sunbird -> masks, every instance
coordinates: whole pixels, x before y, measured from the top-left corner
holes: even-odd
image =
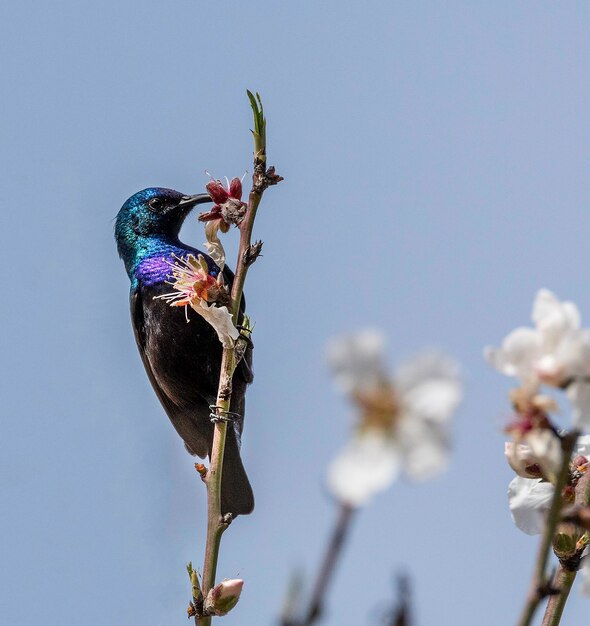
[[[153,388],[174,427],[183,440],[188,453],[203,457],[210,456],[214,428],[211,418],[217,395],[222,354],[222,346],[214,329],[208,322],[189,308],[170,306],[161,296],[171,292],[170,279],[174,264],[189,257],[203,255],[211,276],[217,277],[221,270],[207,254],[179,241],[179,231],[186,217],[196,205],[211,202],[209,194],[186,195],[174,190],[163,188],[147,188],[133,195],[124,203],[116,218],[115,235],[118,251],[131,282],[130,293],[131,321],[140,355]],[[254,507],[254,495],[240,456],[240,447],[247,385],[252,382],[252,347],[250,343],[233,376],[231,404],[232,419],[227,430],[222,476],[221,499],[221,513],[250,514]],[[231,288],[233,273],[226,266],[223,270],[224,283]],[[243,317],[246,302],[242,299],[240,312]]]

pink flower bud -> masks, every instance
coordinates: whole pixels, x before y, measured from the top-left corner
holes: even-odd
[[[211,589],[208,594],[204,604],[204,609],[207,614],[219,616],[225,615],[236,605],[239,600],[243,586],[243,580],[239,579],[229,579],[221,582]]]

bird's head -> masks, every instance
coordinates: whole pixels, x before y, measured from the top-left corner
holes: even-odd
[[[115,227],[115,236],[119,253],[128,270],[138,256],[144,253],[149,253],[150,243],[156,240],[176,241],[181,227],[186,217],[192,208],[198,204],[212,202],[209,194],[200,194],[189,196],[175,190],[163,188],[148,188],[136,193],[125,202],[117,215]]]

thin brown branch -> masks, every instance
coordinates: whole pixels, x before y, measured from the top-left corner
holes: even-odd
[[[562,566],[560,566],[555,575],[552,585],[552,587],[559,592],[550,596],[542,624],[542,626],[558,626],[560,622],[569,594],[576,576],[576,570],[570,570]]]
[[[529,591],[517,626],[529,626],[539,605],[546,597],[552,593],[552,587],[546,573],[550,550],[555,532],[560,519],[563,502],[563,490],[569,480],[571,456],[579,435],[579,431],[574,431],[563,436],[562,441],[562,464],[558,475],[554,493],[549,512],[547,517]]]
[[[248,92],[253,108],[255,125],[254,138],[254,163],[253,184],[244,218],[240,225],[240,241],[235,274],[231,292],[232,312],[234,323],[238,326],[240,307],[247,271],[261,251],[259,245],[257,255],[252,252],[251,238],[254,221],[264,190],[271,184],[276,184],[281,178],[265,168],[266,158],[266,125],[260,99],[257,93],[257,100]],[[214,432],[211,453],[210,467],[203,479],[207,485],[208,507],[208,519],[206,545],[202,585],[202,594],[205,599],[209,591],[214,587],[221,539],[231,520],[229,516],[223,517],[221,511],[221,484],[227,427],[227,421],[219,420],[214,423]],[[217,413],[221,415],[230,410],[232,387],[232,378],[243,347],[237,344],[235,348],[225,348],[223,352],[216,406]],[[194,622],[200,626],[210,626],[212,616],[196,614]],[[246,339],[238,339],[238,344]]]

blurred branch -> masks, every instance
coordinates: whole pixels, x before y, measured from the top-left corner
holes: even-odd
[[[404,575],[399,575],[397,581],[397,585],[398,601],[386,623],[389,626],[411,626],[411,610],[410,587],[409,578]]]
[[[337,563],[343,549],[348,534],[351,527],[351,522],[355,509],[351,506],[341,502],[339,513],[318,574],[309,605],[305,613],[304,619],[300,622],[298,626],[310,626],[321,618],[324,608],[324,603],[328,587],[334,575]]]

